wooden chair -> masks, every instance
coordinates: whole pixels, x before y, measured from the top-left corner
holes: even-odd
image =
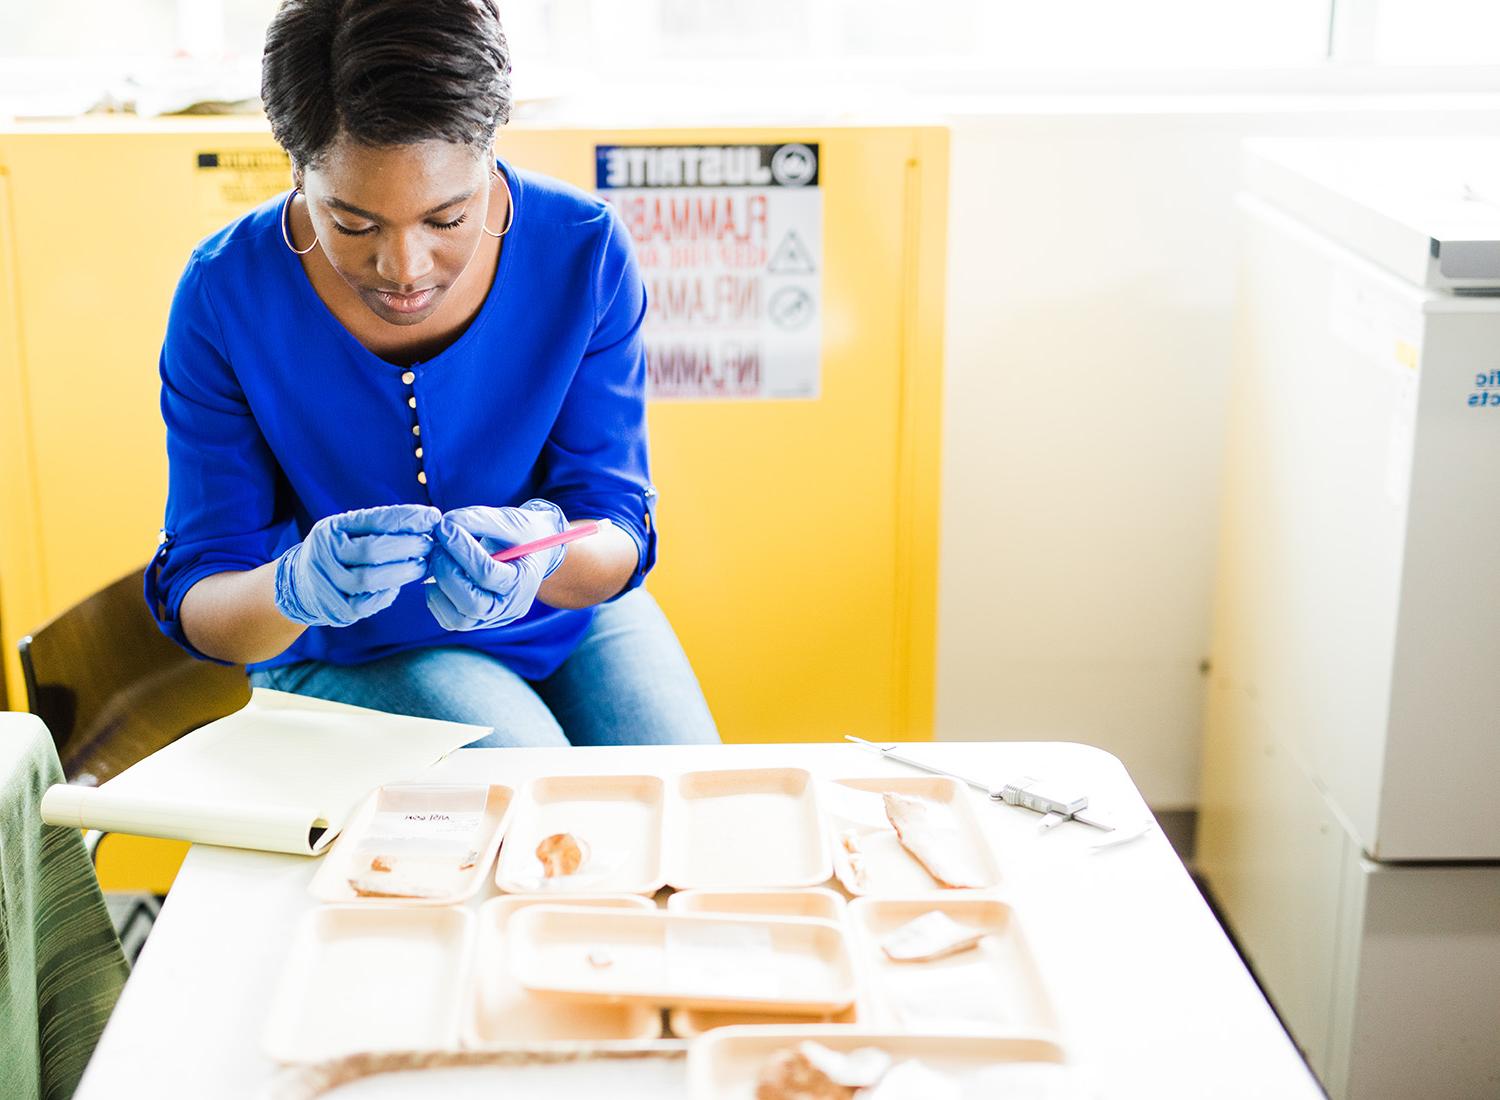
[[[56,617],[20,642],[20,657],[29,710],[43,719],[53,736],[68,781],[90,785],[103,783],[134,763],[206,723],[239,709],[248,701],[250,691],[244,669],[196,660],[159,632],[143,599],[142,568],[126,575]]]

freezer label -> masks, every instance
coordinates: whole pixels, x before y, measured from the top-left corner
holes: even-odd
[[[1485,407],[1500,408],[1500,369],[1475,374],[1475,390],[1468,395],[1467,404],[1472,407]]]

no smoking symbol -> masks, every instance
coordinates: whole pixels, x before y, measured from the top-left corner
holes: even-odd
[[[780,327],[786,329],[797,329],[806,325],[814,317],[814,303],[810,292],[798,287],[784,287],[775,292],[771,297],[768,304],[768,313],[772,321]]]

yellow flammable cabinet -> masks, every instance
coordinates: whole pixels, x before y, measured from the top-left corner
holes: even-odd
[[[814,389],[799,398],[652,400],[649,419],[654,477],[660,492],[661,559],[649,582],[684,642],[727,742],[827,740],[849,731],[877,740],[932,736],[948,137],[941,127],[812,126],[618,131],[506,127],[496,148],[507,162],[595,190],[601,147],[793,145],[816,150],[822,239],[806,250],[821,259]],[[15,655],[19,637],[151,556],[162,515],[167,475],[156,365],[172,291],[195,243],[290,183],[286,161],[259,119],[154,121],[94,120],[0,128],[0,621],[13,709],[25,706]]]

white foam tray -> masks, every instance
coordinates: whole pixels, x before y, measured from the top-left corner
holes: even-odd
[[[797,890],[690,890],[673,893],[666,902],[670,912],[704,912],[732,914],[807,917],[845,922],[847,913],[844,898],[823,887]],[[681,1038],[691,1039],[717,1027],[773,1023],[781,1024],[834,1022],[853,1024],[860,1018],[857,1003],[838,1013],[785,1016],[762,1013],[709,1011],[694,1009],[672,1008],[667,1017],[673,1034]]]
[[[869,1020],[880,1026],[927,1029],[988,1029],[1056,1031],[1057,1016],[1020,923],[1011,905],[999,898],[967,891],[949,891],[942,894],[900,898],[861,898],[849,904],[849,917],[868,984]],[[937,960],[892,962],[879,945],[895,929],[931,911],[941,912],[960,925],[987,933],[975,947]]]
[[[960,1078],[980,1074],[1003,1075],[1003,1066],[1042,1065],[1062,1076],[1068,1072],[1064,1049],[1051,1037],[1028,1034],[931,1033],[927,1034],[827,1025],[731,1027],[716,1030],[695,1041],[689,1052],[690,1093],[694,1100],[753,1100],[760,1070],[774,1054],[808,1040],[845,1054],[864,1047],[878,1047],[898,1062],[915,1059],[934,1070]],[[1024,1094],[984,1090],[984,1098]],[[974,1089],[964,1089],[963,1100],[980,1100]],[[1053,1094],[1078,1100],[1081,1093]]]
[[[665,884],[663,849],[666,784],[656,776],[636,775],[628,776],[557,776],[537,778],[526,785],[498,862],[496,885],[506,892],[562,895],[575,892],[653,894]],[[539,841],[556,833],[570,833],[587,843],[590,857],[577,874],[548,879],[534,853]]]
[[[309,892],[320,901],[331,903],[426,906],[443,906],[461,903],[476,894],[490,873],[507,827],[515,801],[513,789],[502,785],[490,785],[477,844],[478,857],[473,868],[465,876],[462,887],[450,895],[434,898],[367,897],[358,894],[348,883],[355,872],[356,853],[377,810],[382,788],[372,792],[328,851],[309,885]]]
[[[515,913],[508,924],[507,968],[519,987],[554,998],[718,1010],[784,1013],[834,1013],[852,1005],[859,991],[847,931],[841,923],[815,919],[607,909],[587,910],[540,904]]]
[[[852,895],[908,895],[925,892],[949,892],[904,848],[885,815],[881,795],[888,792],[925,800],[935,808],[938,823],[949,826],[954,855],[976,874],[980,888],[993,888],[1001,882],[1001,869],[972,805],[969,790],[960,782],[944,777],[846,778],[832,782],[827,798],[834,871],[841,885]],[[863,885],[853,875],[840,835],[846,828],[857,832],[866,870]]]
[[[460,1014],[471,969],[473,915],[464,908],[323,905],[306,913],[298,925],[262,1038],[264,1051],[275,1060],[289,1063],[318,1061],[360,1051],[425,1048],[446,1049],[458,1047]]]
[[[556,896],[574,892],[620,892],[653,894],[665,884],[680,889],[804,888],[825,884],[834,872],[828,832],[815,780],[804,768],[692,771],[664,780],[651,776],[572,776],[536,778],[523,789],[499,859],[495,884],[505,892]],[[539,840],[556,833],[570,833],[588,845],[588,859],[576,874],[547,879],[534,853]]]

